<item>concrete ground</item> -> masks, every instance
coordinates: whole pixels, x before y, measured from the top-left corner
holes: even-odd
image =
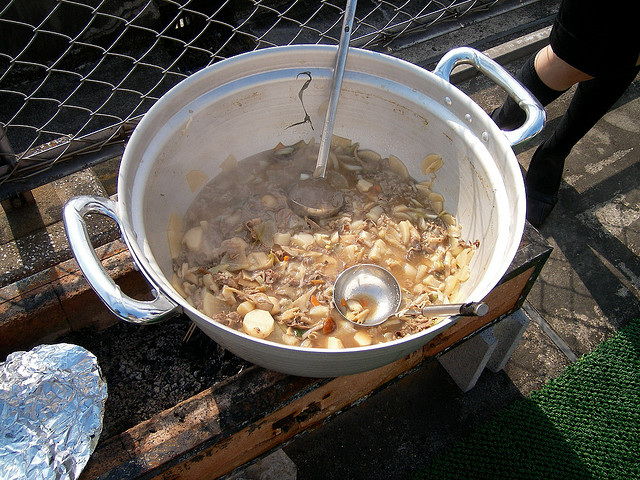
[[[554,249],[523,307],[531,322],[509,362],[501,372],[484,371],[473,389],[463,394],[436,360],[422,366],[353,407],[330,418],[322,426],[299,437],[274,454],[273,461],[250,466],[234,473],[233,478],[365,479],[404,478],[503,407],[541,387],[548,379],[556,377],[566,366],[594,348],[640,314],[640,136],[640,82],[638,78],[614,107],[569,155],[558,205],[540,231]],[[60,217],[61,207],[68,198],[79,193],[113,195],[117,160],[35,190],[35,203],[0,214],[0,277],[3,287],[69,257]],[[524,25],[532,25],[529,32],[524,29],[500,35],[510,23],[509,19],[470,26],[433,40],[429,46],[407,45],[394,52],[428,68],[448,47],[476,43],[482,50],[526,52],[526,44],[532,41],[531,33],[548,26],[549,22],[535,22],[553,13],[555,2],[539,2],[539,10],[530,12],[532,19],[518,19]],[[480,76],[461,83],[460,87],[489,112],[502,103],[502,91]],[[515,152],[525,170],[536,147],[551,130],[571,99],[571,90],[548,108],[548,126],[540,136]],[[95,228],[105,242],[118,236],[113,227],[97,222]],[[515,73],[525,58],[510,58],[506,68]]]

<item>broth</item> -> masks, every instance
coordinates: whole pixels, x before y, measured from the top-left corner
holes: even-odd
[[[402,288],[402,307],[419,309],[428,304],[456,303],[460,285],[470,277],[469,263],[479,243],[461,240],[461,228],[454,216],[444,211],[444,198],[430,189],[442,159],[437,155],[427,155],[421,168],[432,180],[419,183],[411,178],[405,165],[393,155],[385,158],[346,139],[333,136],[326,177],[329,187],[344,194],[344,206],[335,216],[314,220],[296,215],[287,205],[287,191],[294,181],[309,177],[315,166],[320,145],[313,141],[287,146],[282,145],[240,161],[230,157],[221,165],[222,172],[205,185],[188,210],[184,219],[172,215],[168,231],[174,271],[171,284],[190,304],[214,320],[258,338],[295,346],[329,348],[357,347],[390,341],[429,328],[439,319],[420,316],[406,318],[393,317],[377,327],[360,327],[344,320],[332,304],[333,284],[338,274],[350,266],[361,263],[374,263],[391,270]],[[366,309],[367,305],[354,299],[344,299],[355,316]]]

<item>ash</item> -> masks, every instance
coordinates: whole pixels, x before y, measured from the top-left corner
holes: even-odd
[[[80,345],[94,354],[107,382],[108,394],[105,410],[102,440],[117,435],[162,411],[240,372],[250,364],[225,350],[197,328],[187,341],[183,340],[192,322],[186,317],[182,316],[159,324],[143,326],[121,322],[102,331],[91,329],[81,330],[64,337],[59,341]]]

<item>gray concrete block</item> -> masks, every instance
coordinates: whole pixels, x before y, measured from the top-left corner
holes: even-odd
[[[498,343],[491,328],[483,331],[438,357],[438,361],[449,374],[462,391],[466,392],[472,389],[475,385],[480,375],[486,366]]]
[[[510,358],[521,339],[523,334],[530,322],[529,318],[521,308],[506,317],[492,327],[493,333],[497,340],[497,344],[492,354],[487,363],[487,368],[494,372],[502,370]]]
[[[297,476],[297,467],[281,448],[254,463],[245,467],[242,467],[232,474],[224,477],[224,480],[296,480]]]

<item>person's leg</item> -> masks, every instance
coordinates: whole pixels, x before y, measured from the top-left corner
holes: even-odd
[[[557,91],[565,91],[577,83],[592,79],[593,77],[579,70],[557,56],[549,44],[536,54],[535,61],[535,70],[540,79],[547,87]]]
[[[525,179],[527,194],[527,218],[535,226],[539,226],[547,217],[557,202],[557,196],[562,178],[565,160],[574,146],[607,112],[622,95],[639,72],[638,67],[604,78],[597,78],[579,83],[575,93],[566,112],[550,138],[540,145],[533,155]]]
[[[554,55],[551,47],[547,46],[529,58],[518,73],[517,80],[531,92],[544,107],[556,99],[575,83],[574,78],[583,78],[575,73],[582,73],[574,69]],[[491,116],[495,123],[501,128],[507,130],[513,130],[524,123],[525,113],[515,102],[511,97],[507,97],[502,106],[494,111]]]

